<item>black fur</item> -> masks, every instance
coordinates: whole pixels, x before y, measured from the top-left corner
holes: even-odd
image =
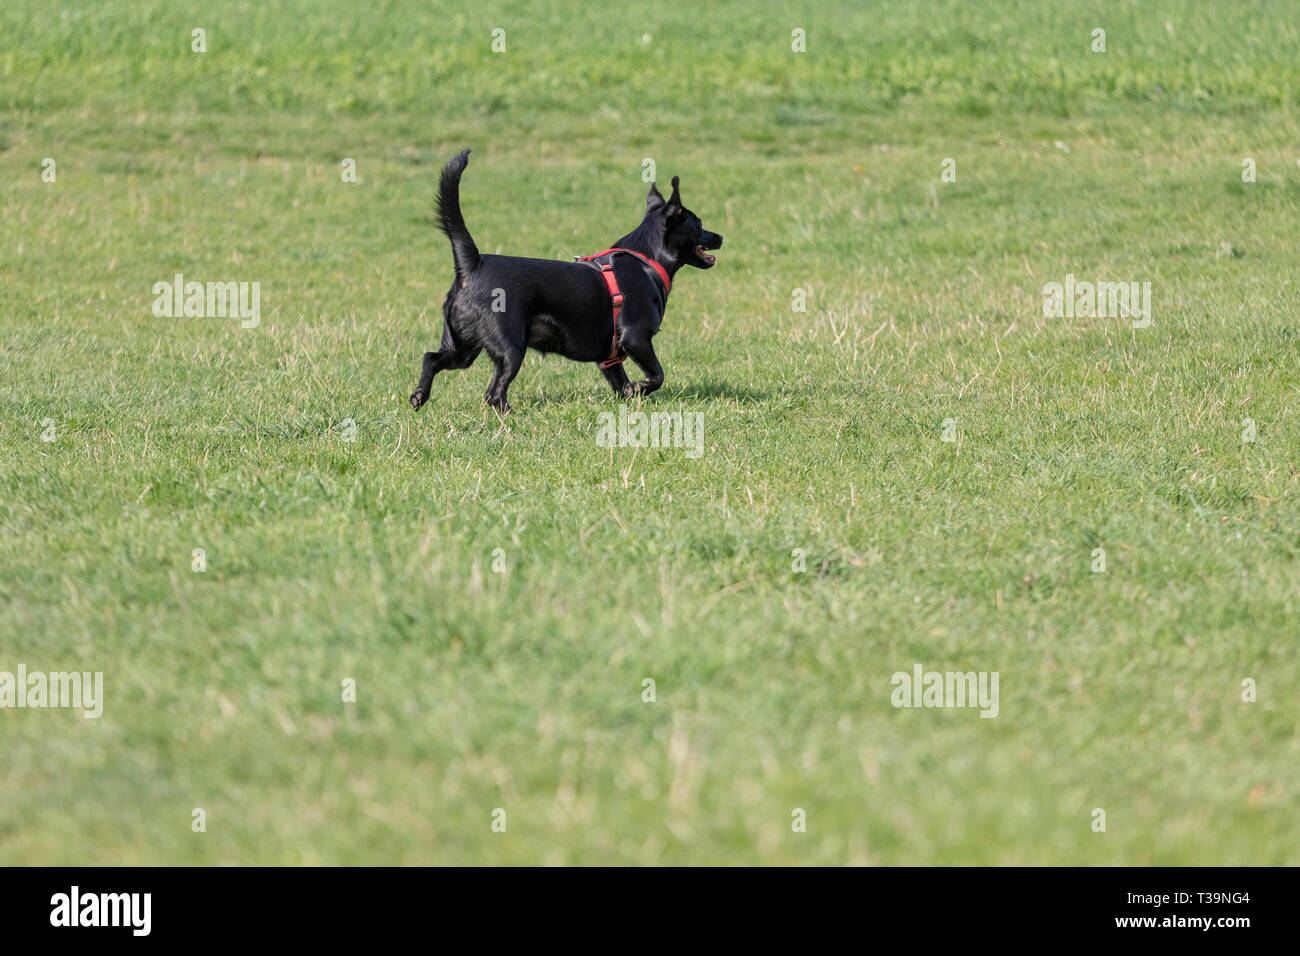
[[[417,410],[428,400],[433,378],[441,370],[466,368],[485,350],[496,368],[484,399],[498,411],[509,412],[507,391],[519,369],[527,348],[556,353],[577,361],[600,363],[610,357],[613,341],[610,298],[600,272],[587,263],[480,254],[465,224],[459,204],[459,181],[468,161],[468,149],[448,162],[442,173],[438,201],[438,223],[451,242],[456,278],[444,301],[444,326],[439,351],[424,354],[420,380],[409,402]],[[625,301],[619,324],[619,347],[646,373],[645,381],[631,383],[620,363],[601,370],[617,394],[628,396],[653,392],[663,384],[664,374],[651,343],[662,322],[667,299],[651,269],[633,256],[622,255],[614,258],[614,271]],[[715,261],[706,251],[720,248],[724,237],[704,229],[698,217],[681,204],[678,177],[672,178],[673,192],[666,201],[653,183],[647,197],[645,217],[637,228],[612,245],[634,250],[660,263],[671,277],[685,264],[707,270]]]

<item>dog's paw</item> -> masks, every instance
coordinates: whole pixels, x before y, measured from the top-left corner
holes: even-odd
[[[413,409],[417,410],[421,408],[428,398],[428,393],[417,389],[416,391],[412,393],[409,399],[409,403]]]

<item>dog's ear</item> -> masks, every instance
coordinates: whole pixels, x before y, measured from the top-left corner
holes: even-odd
[[[652,211],[664,205],[665,201],[664,198],[658,190],[656,181],[652,183],[646,199],[646,205],[647,211]]]
[[[668,206],[675,206],[680,207],[682,206],[679,190],[679,176],[674,176],[671,181],[673,191],[667,202]]]

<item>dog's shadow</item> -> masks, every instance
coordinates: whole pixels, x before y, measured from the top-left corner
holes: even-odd
[[[672,407],[685,402],[711,403],[720,401],[735,403],[739,405],[755,405],[769,403],[774,393],[769,389],[757,390],[720,381],[705,381],[677,386],[667,385],[643,400],[648,411],[657,404],[665,411],[679,410]],[[541,388],[531,396],[531,400],[543,406],[578,404],[589,404],[592,397],[592,389],[584,387],[562,388]],[[605,387],[596,393],[602,400],[607,399],[613,403],[624,401],[635,402],[639,399],[622,400],[616,397]]]
[[[667,384],[654,398],[661,396],[675,400],[718,401],[727,401],[742,405],[766,403],[772,398],[772,389],[754,389],[723,381],[705,381],[686,383],[676,387]]]

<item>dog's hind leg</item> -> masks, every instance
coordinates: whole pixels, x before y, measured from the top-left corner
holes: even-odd
[[[527,328],[521,307],[516,304],[511,310],[500,316],[497,326],[485,338],[483,345],[495,366],[494,373],[485,395],[485,401],[503,415],[511,411],[507,396],[508,389],[521,367],[527,346]]]
[[[446,368],[446,354],[441,351],[424,353],[421,376],[416,388],[409,397],[409,403],[413,408],[418,410],[427,400],[430,393],[432,381],[436,373]]]
[[[461,351],[454,348],[433,352],[426,352],[423,357],[421,377],[419,383],[409,399],[410,405],[417,410],[428,400],[434,376],[440,371],[452,369],[463,369],[469,367],[475,360],[482,349],[476,348]]]
[[[509,348],[498,356],[493,356],[495,367],[494,375],[485,394],[486,402],[503,414],[508,414],[511,410],[507,395],[508,388],[517,374],[522,364],[524,353],[523,348]]]
[[[475,360],[481,351],[480,347],[467,347],[457,342],[450,328],[449,323],[445,321],[440,350],[436,352],[427,352],[423,355],[421,376],[418,385],[409,398],[410,405],[417,410],[429,399],[433,377],[440,371],[452,369],[463,369],[469,367]]]

